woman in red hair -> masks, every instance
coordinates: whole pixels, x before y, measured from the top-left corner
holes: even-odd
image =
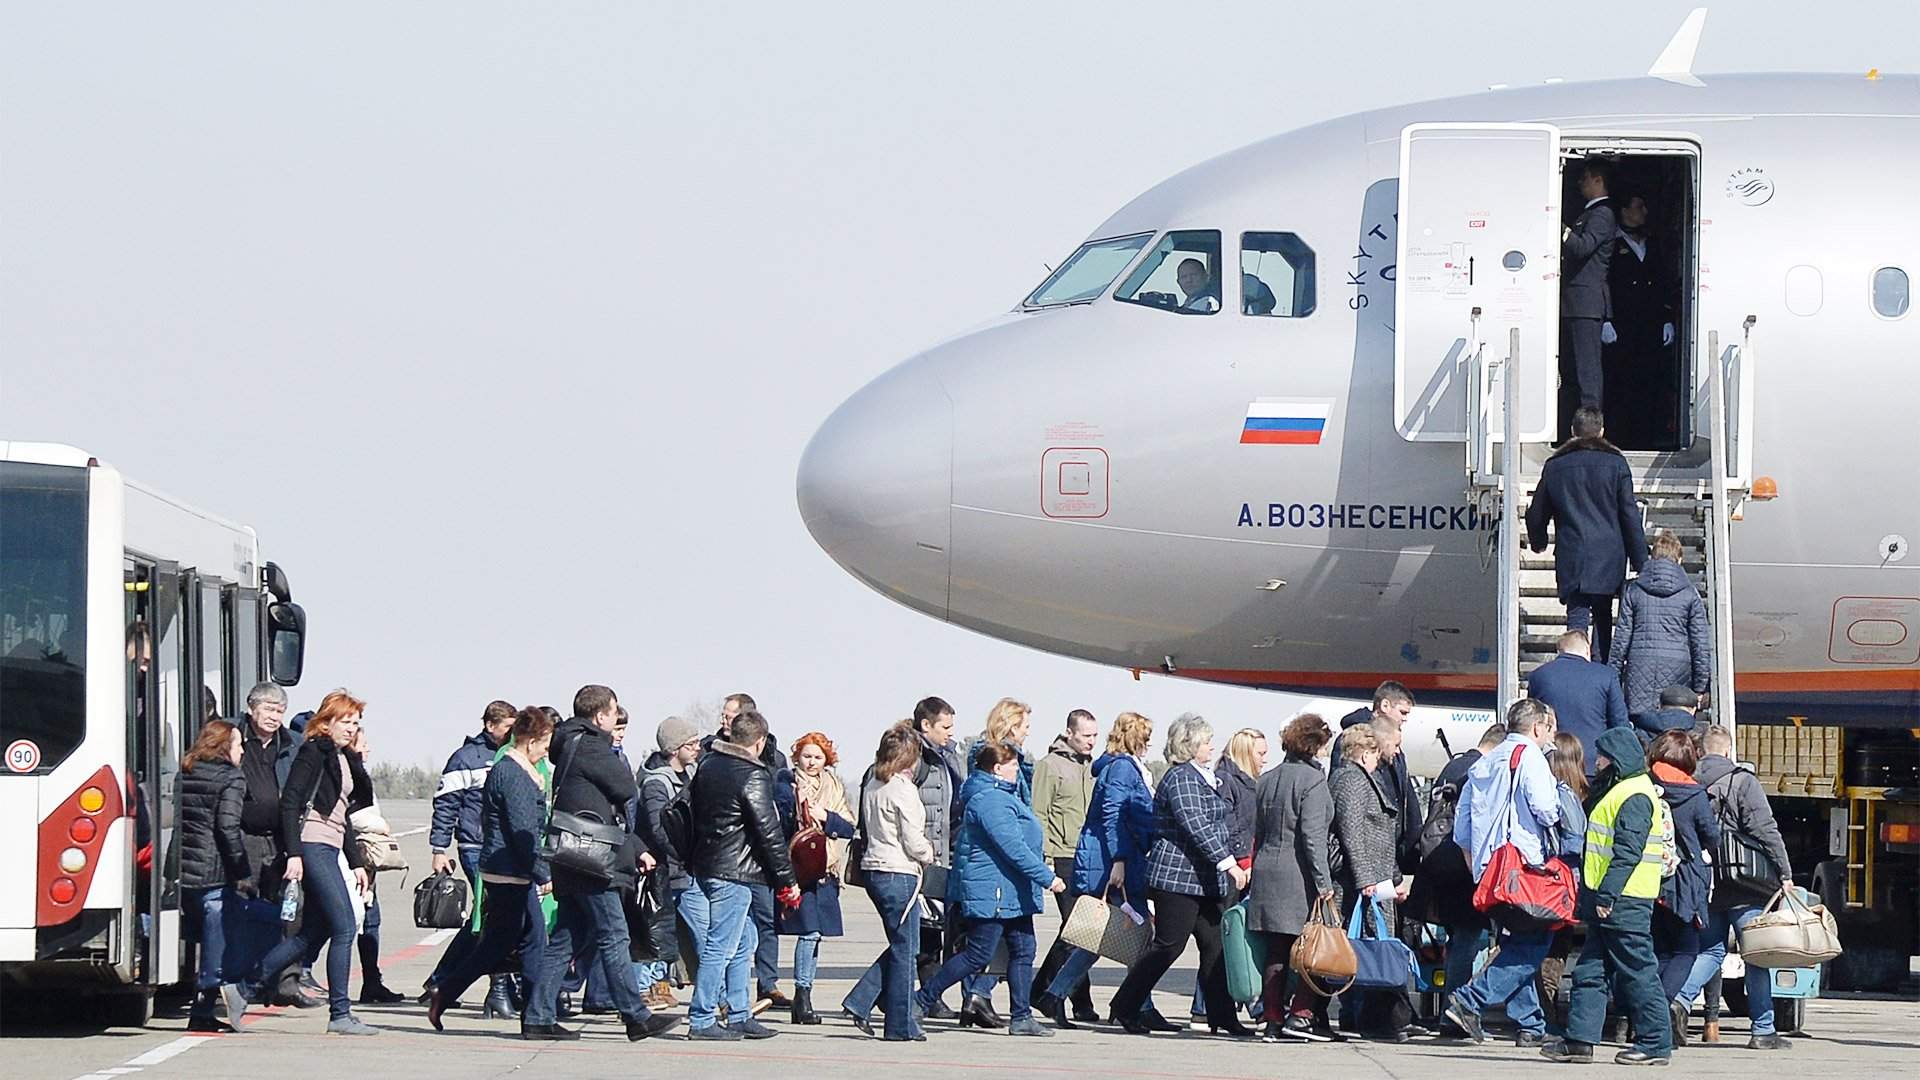
[[[775,913],[778,934],[798,937],[795,948],[795,991],[790,1022],[815,1025],[821,1022],[811,1003],[811,990],[817,968],[821,938],[842,936],[844,932],[839,902],[839,891],[854,830],[854,816],[844,786],[834,769],[839,759],[831,739],[817,730],[800,736],[790,748],[792,767],[776,776],[776,801],[789,839],[808,828],[818,828],[826,837],[825,874],[810,884],[803,877],[801,902],[794,910],[780,909]]]

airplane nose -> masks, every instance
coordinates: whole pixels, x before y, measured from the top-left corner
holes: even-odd
[[[842,567],[880,593],[916,609],[943,619],[948,615],[950,576],[950,516],[953,427],[951,399],[935,375],[910,363],[881,376],[846,401],[823,423],[802,454],[797,475],[797,500],[802,519],[817,543]]]

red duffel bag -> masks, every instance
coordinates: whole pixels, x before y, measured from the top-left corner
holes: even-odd
[[[1544,866],[1531,866],[1510,839],[1495,850],[1473,894],[1474,908],[1513,932],[1559,929],[1574,924],[1578,885],[1574,869],[1560,859],[1548,857]],[[1510,784],[1508,796],[1509,838],[1517,829],[1517,810],[1513,804],[1518,766],[1525,747],[1516,747],[1510,761]]]

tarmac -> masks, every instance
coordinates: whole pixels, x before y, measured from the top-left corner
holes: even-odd
[[[754,1043],[696,1044],[683,1039],[684,1028],[638,1044],[627,1042],[617,1017],[580,1017],[584,1039],[564,1044],[522,1042],[513,1021],[481,1021],[476,1008],[449,1011],[444,1034],[430,1029],[422,1006],[356,1007],[357,1015],[384,1030],[371,1038],[325,1036],[326,1010],[253,1010],[240,1034],[186,1036],[184,1002],[162,998],[156,1018],[145,1028],[105,1027],[79,1002],[8,1000],[0,1019],[0,1075],[15,1080],[320,1077],[473,1080],[484,1077],[732,1077],[785,1071],[840,1080],[918,1076],[1201,1080],[1298,1074],[1316,1077],[1417,1077],[1421,1080],[1536,1075],[1544,1071],[1622,1071],[1605,1047],[1593,1067],[1554,1067],[1533,1051],[1491,1038],[1481,1045],[1421,1038],[1402,1044],[1268,1045],[1193,1032],[1139,1037],[1100,1023],[1039,1040],[928,1022],[929,1041],[902,1045],[867,1038],[836,1013],[843,994],[883,946],[878,920],[858,891],[847,892],[844,905],[848,935],[825,942],[815,1000],[825,1023],[794,1028],[779,1011],[763,1014],[780,1036]],[[1843,995],[1809,1002],[1803,1033],[1787,1052],[1749,1052],[1745,1018],[1727,1017],[1719,1044],[1692,1043],[1675,1053],[1672,1070],[1704,1078],[1779,1075],[1867,1078],[1920,1075],[1920,1001]],[[413,869],[402,882],[398,874],[382,876],[385,972],[390,986],[414,994],[434,964],[447,934],[411,927],[411,889],[429,864],[424,828],[429,804],[414,801],[385,804]],[[1164,1015],[1182,1020],[1191,994],[1195,954],[1191,951],[1162,982],[1155,999]],[[1103,1010],[1123,972],[1104,962],[1095,968],[1095,1001]],[[791,940],[782,942],[783,988],[791,990]],[[1049,912],[1039,927],[1043,953],[1058,925]]]

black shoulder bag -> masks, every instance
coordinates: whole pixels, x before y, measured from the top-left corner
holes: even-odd
[[[549,813],[542,853],[553,870],[586,878],[610,882],[618,871],[627,843],[627,831],[616,823],[603,823],[593,814],[577,814],[555,810]],[[566,760],[555,774],[553,789],[556,803],[565,777],[577,757],[580,735],[568,743]]]

